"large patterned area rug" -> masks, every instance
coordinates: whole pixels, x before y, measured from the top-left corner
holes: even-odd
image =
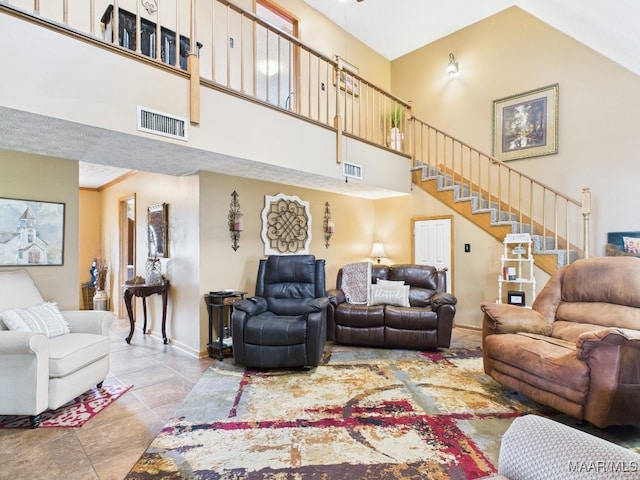
[[[60,427],[81,427],[100,412],[133,387],[133,385],[105,385],[100,388],[95,387],[60,407],[54,410],[47,410],[41,414],[41,422],[39,428]],[[23,415],[0,415],[0,428],[31,428],[30,417]]]
[[[244,370],[230,361],[212,364],[169,422],[129,473],[127,479],[420,479],[474,479],[495,472],[501,436],[515,417],[528,413],[558,416],[520,395],[505,391],[482,372],[481,350],[454,349],[437,353],[352,348],[328,345],[323,363],[319,367],[306,371],[266,371]]]

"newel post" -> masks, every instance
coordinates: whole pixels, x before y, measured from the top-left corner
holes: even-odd
[[[590,258],[589,248],[590,250],[589,241],[589,229],[591,209],[591,196],[590,189],[586,187],[582,189],[582,205],[581,209],[583,218],[583,238],[584,254],[584,258]]]
[[[195,37],[196,33],[195,14],[195,0],[191,0],[190,5],[190,39],[189,54],[187,58],[187,66],[190,79],[190,122],[193,124],[200,124],[200,71],[199,58],[197,54],[197,42]],[[179,39],[177,42],[179,46]]]

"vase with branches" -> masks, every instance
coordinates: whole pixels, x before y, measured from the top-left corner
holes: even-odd
[[[107,262],[104,256],[98,256],[95,260],[95,283],[96,291],[93,300],[93,310],[109,310],[108,301],[108,295],[106,290],[107,286],[107,279],[109,267]]]
[[[108,265],[105,258],[101,256],[96,258],[96,267],[95,271],[96,281],[96,290],[106,290],[107,277],[108,273]]]

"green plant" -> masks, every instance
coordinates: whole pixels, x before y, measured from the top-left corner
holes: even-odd
[[[392,106],[389,112],[389,122],[392,128],[399,128],[403,120],[405,112],[405,108],[402,106],[397,104]]]

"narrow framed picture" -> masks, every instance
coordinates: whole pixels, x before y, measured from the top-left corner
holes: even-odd
[[[148,207],[147,211],[148,235],[148,258],[168,257],[168,203],[163,203],[154,205]]]
[[[0,198],[0,266],[63,266],[64,250],[65,203],[5,198]]]
[[[538,89],[499,99],[493,102],[493,156],[503,161],[554,154],[558,152],[558,115],[559,85],[555,84]]]
[[[507,294],[507,303],[512,305],[521,306],[525,306],[525,292],[523,291],[508,291]]]
[[[339,64],[343,67],[339,70],[338,68],[340,88],[349,94],[351,94],[358,98],[359,92],[360,81],[353,75],[358,75],[360,69],[343,59],[337,56],[335,56]],[[334,86],[335,84],[335,78],[334,80]]]

